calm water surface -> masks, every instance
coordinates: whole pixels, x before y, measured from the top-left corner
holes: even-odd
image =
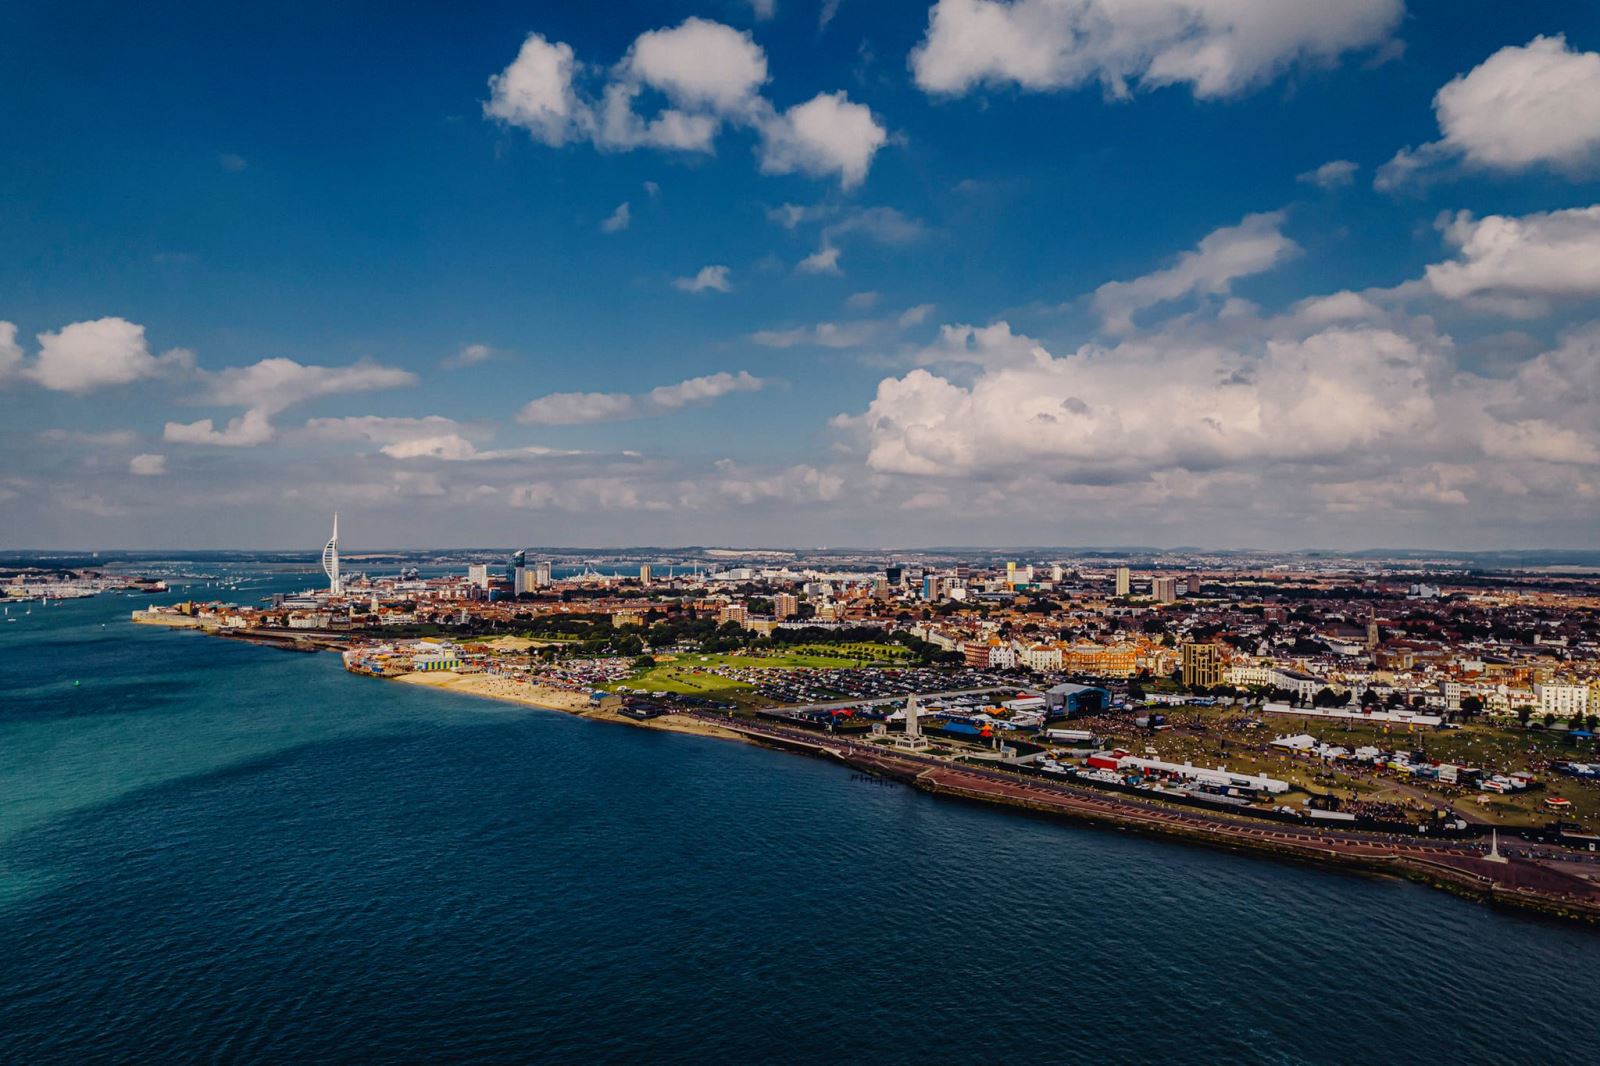
[[[1021,818],[864,783],[828,764],[737,745],[599,724],[345,675],[334,656],[289,654],[127,623],[135,598],[116,596],[43,609],[0,627],[0,1063],[182,1061],[938,1061],[1364,1063],[1382,1060],[1600,1062],[1600,933],[1498,912],[1420,888]],[[281,578],[240,590],[240,598],[309,581]]]

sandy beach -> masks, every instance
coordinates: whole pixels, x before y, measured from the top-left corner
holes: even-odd
[[[749,742],[749,738],[742,733],[697,719],[671,715],[645,720],[631,718],[613,711],[592,709],[582,713],[583,717],[596,720],[607,721],[643,728]]]
[[[738,732],[692,718],[670,715],[648,720],[632,719],[613,710],[596,707],[586,694],[550,686],[529,684],[490,674],[460,674],[441,670],[437,672],[416,672],[395,676],[393,680],[549,710],[555,710],[590,719],[657,730],[743,741],[748,739]]]
[[[519,682],[502,676],[489,674],[460,674],[446,671],[406,673],[393,678],[400,682],[444,689],[465,694],[576,714],[588,711],[592,706],[587,694],[553,687]]]

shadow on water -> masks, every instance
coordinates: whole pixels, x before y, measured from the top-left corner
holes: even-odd
[[[137,682],[92,679],[86,683],[60,681],[31,689],[10,691],[0,714],[0,722],[58,720],[135,713],[143,715],[187,710],[193,695],[200,686],[178,679],[170,679],[160,682],[141,681]]]
[[[104,803],[65,814],[8,839],[4,851],[13,866],[35,865],[38,873],[46,873],[52,865],[75,865],[81,853],[103,855],[116,852],[112,840],[126,841],[144,831],[160,834],[167,830],[159,818],[140,829],[149,811],[174,812],[188,803],[204,803],[232,785],[253,779],[267,779],[302,761],[336,749],[373,758],[426,734],[422,731],[381,733],[300,743],[127,791]],[[95,877],[98,872],[92,864],[81,871]],[[260,782],[270,790],[271,782]]]

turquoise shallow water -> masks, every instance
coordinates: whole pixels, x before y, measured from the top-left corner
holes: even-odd
[[[127,624],[132,598],[112,597],[48,608],[0,633],[0,1061],[733,1061],[1195,1061],[1355,1063],[1383,1058],[1589,1062],[1600,1039],[1600,933],[1493,911],[1409,884],[1355,877],[1017,817],[861,782],[825,763],[715,741],[649,733],[351,677],[332,657],[289,654]]]

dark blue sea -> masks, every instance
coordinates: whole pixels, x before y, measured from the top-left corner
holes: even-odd
[[[834,765],[720,741],[652,733],[350,676],[332,655],[291,654],[128,623],[141,598],[118,595],[42,608],[0,627],[0,1063],[125,1062],[1068,1062],[1296,1063],[1600,1061],[1600,932],[1497,911],[1419,887],[1040,821],[863,782]],[[312,584],[304,573],[252,581],[233,598]]]

